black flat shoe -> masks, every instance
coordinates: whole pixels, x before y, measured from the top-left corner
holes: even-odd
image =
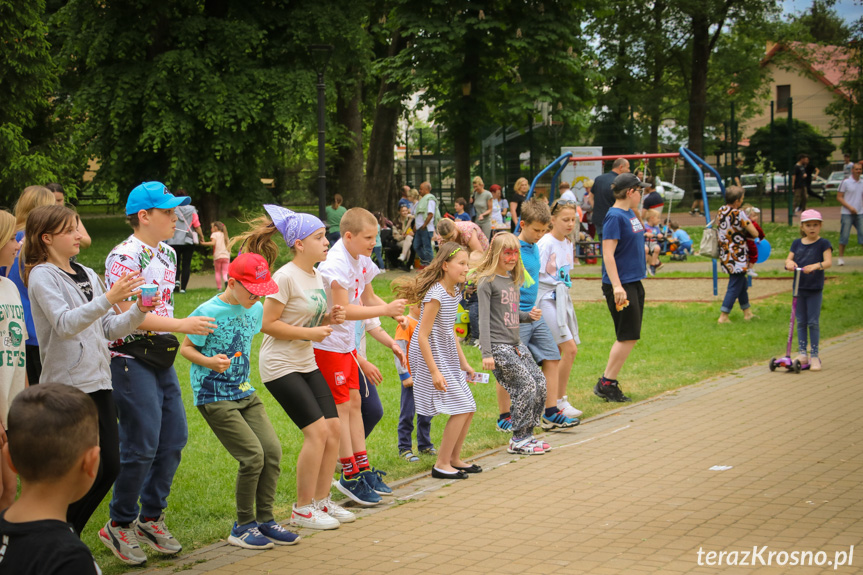
[[[433,478],[444,479],[467,479],[468,475],[465,471],[461,470],[453,473],[450,473],[438,470],[437,468],[433,468],[431,474]]]
[[[468,474],[482,473],[482,469],[478,464],[473,464],[467,467],[460,467],[454,466],[455,468]]]

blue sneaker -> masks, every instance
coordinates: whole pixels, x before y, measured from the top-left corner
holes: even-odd
[[[511,418],[510,417],[499,419],[496,425],[496,430],[503,433],[512,433],[512,427]]]
[[[282,545],[294,545],[298,543],[300,539],[300,536],[284,528],[284,527],[273,520],[265,523],[259,523],[258,528],[259,532],[277,544]]]
[[[392,489],[382,480],[382,476],[386,475],[386,472],[381,471],[374,468],[367,469],[359,474],[372,490],[379,495],[392,495]]]
[[[240,526],[235,522],[228,539],[228,543],[243,548],[255,550],[259,550],[270,549],[274,547],[274,543],[259,531],[257,522],[253,522]]]
[[[361,475],[357,475],[353,478],[349,479],[342,475],[336,486],[339,491],[358,504],[362,506],[372,506],[381,502],[381,496],[374,492]]]
[[[543,414],[540,425],[543,430],[551,430],[557,428],[568,428],[576,426],[581,422],[578,418],[570,418],[564,415],[559,411],[550,417]]]

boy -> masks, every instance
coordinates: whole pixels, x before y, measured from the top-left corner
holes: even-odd
[[[685,260],[687,255],[692,253],[693,244],[691,238],[685,230],[681,229],[679,225],[676,221],[672,220],[669,225],[669,226],[672,231],[672,236],[678,243],[678,247],[676,248],[672,257],[677,256],[677,259]]]
[[[144,563],[147,558],[138,543],[143,542],[163,554],[175,554],[183,548],[165,527],[164,514],[171,486],[187,436],[186,418],[178,380],[172,365],[180,344],[170,332],[200,335],[208,335],[217,327],[209,317],[191,317],[177,320],[173,316],[173,296],[176,274],[176,253],[163,241],[173,237],[176,222],[175,207],[190,203],[190,197],[175,197],[160,182],[145,182],[132,190],[126,204],[127,219],[134,233],[110,252],[106,260],[106,283],[109,287],[127,273],[139,273],[149,284],[156,284],[161,295],[161,302],[132,335],[110,344],[112,381],[119,422],[120,450],[120,468],[109,507],[110,520],[99,532],[100,540],[123,562],[132,565]],[[125,312],[134,302],[127,301],[117,304]]]
[[[660,260],[660,242],[664,237],[659,228],[660,218],[659,213],[654,210],[649,209],[644,212],[645,231],[644,235],[645,239],[645,248],[646,259],[648,263],[648,273],[651,277],[655,276],[655,272],[663,266]]]
[[[398,426],[398,441],[399,457],[413,463],[420,460],[412,451],[412,436],[414,428],[414,416],[417,420],[417,446],[419,451],[431,454],[434,448],[430,435],[432,417],[416,414],[413,390],[413,380],[408,362],[395,355],[395,364],[402,384],[400,400],[400,410]],[[406,359],[408,355],[410,341],[419,321],[420,308],[417,304],[409,307],[406,325],[400,325],[396,328],[395,341],[401,348]]]
[[[456,213],[455,218],[456,221],[471,221],[470,215],[466,213],[467,202],[464,198],[460,197],[454,201],[455,209]]]
[[[283,545],[296,544],[300,538],[274,521],[273,508],[280,471],[281,445],[262,404],[249,380],[252,339],[262,327],[263,307],[259,298],[279,292],[278,286],[271,278],[266,260],[258,254],[243,253],[230,263],[226,290],[200,306],[190,315],[213,315],[221,328],[217,334],[186,336],[179,352],[191,362],[190,377],[195,405],[224,447],[240,464],[236,484],[237,519],[228,538],[230,544],[249,549],[269,549],[276,543]]]
[[[550,206],[540,200],[532,199],[522,204],[520,231],[519,236],[522,262],[525,272],[525,282],[520,289],[519,310],[529,312],[536,306],[540,268],[540,251],[537,243],[547,231],[551,220]],[[528,347],[535,361],[541,365],[547,386],[558,381],[558,372],[561,356],[552,334],[544,318],[533,322],[521,324],[519,328],[521,341]],[[541,419],[543,429],[565,428],[572,427],[580,423],[577,417],[583,413],[570,405],[564,390],[557,400],[557,390],[549,389],[547,396],[545,411]],[[506,432],[512,431],[509,411],[510,399],[503,387],[497,384],[497,393],[500,412],[497,429]]]
[[[366,451],[364,427],[362,420],[355,333],[357,321],[382,316],[401,317],[407,302],[401,298],[388,304],[374,293],[370,282],[380,272],[370,259],[377,232],[377,221],[371,213],[361,208],[352,208],[345,213],[340,222],[341,239],[330,249],[326,261],[322,262],[318,269],[323,278],[329,306],[340,305],[346,309],[346,322],[332,326],[332,333],[319,343],[313,343],[316,361],[333,394],[341,424],[339,458],[342,465],[342,476],[336,485],[339,490],[358,504],[366,506],[375,505],[381,501],[380,495],[392,492],[370,465]]]
[[[0,535],[2,539],[0,550],[0,574],[37,575],[48,573],[102,574],[88,548],[76,535],[66,520],[68,506],[85,495],[96,479],[100,458],[97,409],[95,404],[85,393],[71,386],[59,384],[44,384],[25,389],[13,400],[8,417],[8,449],[4,456],[7,463],[20,474],[21,490],[20,498],[0,515]]]

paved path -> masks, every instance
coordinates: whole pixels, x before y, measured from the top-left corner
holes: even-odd
[[[546,436],[556,449],[542,456],[516,457],[497,450],[478,459],[486,471],[451,485],[424,476],[405,481],[383,509],[362,512],[362,520],[334,531],[306,535],[299,545],[261,552],[240,550],[221,543],[183,557],[177,565],[148,573],[188,572],[221,574],[356,573],[566,573],[617,574],[642,573],[824,573],[834,568],[775,566],[789,556],[774,555],[772,567],[761,566],[772,552],[813,552],[813,561],[848,561],[847,551],[854,545],[853,566],[838,566],[837,573],[858,573],[863,562],[863,433],[860,416],[863,406],[863,378],[854,359],[863,348],[863,330],[824,343],[822,355],[826,369],[819,373],[769,373],[766,360],[760,364],[591,419],[574,430]],[[699,549],[702,564],[717,557],[707,552],[736,552],[737,567],[699,566]],[[759,551],[755,567],[738,565],[755,545]]]

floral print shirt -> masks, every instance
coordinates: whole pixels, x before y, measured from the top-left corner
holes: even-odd
[[[749,265],[747,243],[748,235],[744,229],[751,220],[740,210],[727,204],[719,208],[716,217],[719,248],[719,262],[726,273],[733,274],[745,273]]]

